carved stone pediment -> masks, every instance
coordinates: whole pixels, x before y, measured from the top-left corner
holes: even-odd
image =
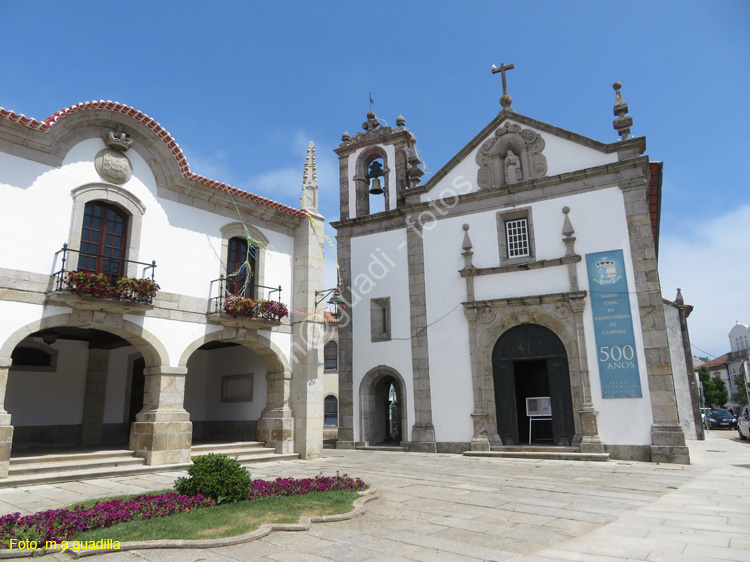
[[[540,134],[530,129],[523,129],[518,124],[506,122],[496,130],[492,137],[483,143],[476,156],[476,161],[480,168],[477,177],[477,182],[480,188],[489,188],[512,184],[531,179],[545,177],[547,170],[546,159],[542,152],[546,144]]]

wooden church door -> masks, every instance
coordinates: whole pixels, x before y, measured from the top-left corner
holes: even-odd
[[[494,387],[498,432],[505,445],[527,443],[531,421],[526,417],[525,399],[531,397],[550,396],[552,439],[554,445],[570,445],[575,434],[567,354],[561,341],[550,329],[534,324],[526,324],[513,328],[501,336],[494,348],[492,356]]]

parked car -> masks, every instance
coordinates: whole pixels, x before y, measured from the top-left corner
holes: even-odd
[[[733,429],[737,429],[737,418],[732,413],[725,409],[713,409],[709,416],[709,427],[712,429],[720,428]]]
[[[740,439],[743,440],[750,438],[750,407],[745,406],[742,410],[738,418],[737,425]]]

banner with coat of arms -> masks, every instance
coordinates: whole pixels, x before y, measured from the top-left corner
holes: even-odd
[[[628,288],[622,249],[611,251],[586,254],[586,261],[598,359],[602,398],[641,398],[642,394]]]

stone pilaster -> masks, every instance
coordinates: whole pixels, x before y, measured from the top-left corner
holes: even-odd
[[[192,442],[192,424],[189,420],[189,414],[183,407],[184,398],[186,367],[162,367],[145,368],[144,406],[142,411],[136,415],[136,421],[132,424],[129,445],[136,455],[145,458],[147,465],[156,465],[189,462]]]
[[[352,346],[353,338],[352,322],[351,267],[351,239],[347,236],[338,235],[337,242],[338,257],[341,279],[341,296],[348,304],[338,323],[339,361],[339,420],[337,448],[348,449],[355,449],[354,424],[354,407],[353,368]]]
[[[295,230],[293,282],[294,286],[292,304],[293,309],[307,312],[309,316],[297,316],[292,325],[292,353],[291,406],[294,418],[294,436],[295,450],[302,459],[312,459],[322,455],[323,439],[323,413],[324,396],[322,351],[324,326],[321,315],[312,314],[316,309],[316,291],[323,291],[324,243],[323,234],[324,218],[309,211],[309,219],[303,219]]]
[[[432,420],[431,395],[427,330],[424,262],[423,233],[418,223],[413,223],[407,230],[407,249],[410,305],[413,388],[415,411],[415,422],[413,426],[410,446],[412,450],[423,452],[436,452],[437,448],[434,427]]]
[[[83,420],[81,445],[101,445],[101,435],[104,413],[104,405],[107,377],[109,354],[109,350],[97,349],[90,349],[89,353],[83,412]]]
[[[11,417],[5,409],[4,405],[7,386],[8,372],[12,362],[11,358],[0,358],[0,478],[6,478],[8,475],[13,435],[13,427],[11,424]]]
[[[270,373],[266,374],[267,386],[267,405],[258,421],[258,440],[276,449],[276,453],[294,453],[294,420],[291,407],[291,373],[281,372],[279,373]]]
[[[640,180],[634,180],[620,186],[623,192],[629,235],[630,247],[642,330],[653,422],[651,430],[651,461],[656,462],[689,464],[689,453],[678,418],[664,314],[657,267],[656,255],[647,198],[647,176]]]

